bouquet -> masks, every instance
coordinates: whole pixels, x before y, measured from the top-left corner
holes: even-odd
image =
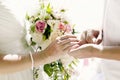
[[[40,0],[40,6],[39,11],[36,12],[36,14],[29,16],[29,14],[26,15],[27,22],[29,26],[27,27],[29,27],[29,31],[28,31],[30,35],[30,45],[34,50],[34,52],[40,51],[45,49],[49,44],[59,36],[64,35],[66,33],[74,33],[74,29],[72,28],[70,23],[66,20],[64,15],[65,11],[65,9],[62,9],[58,11],[53,10],[53,9],[50,4],[51,3],[45,4],[42,0],[42,3]],[[62,63],[61,59],[58,60],[49,64],[45,64],[44,66],[44,70],[51,79],[52,80],[68,80],[70,76],[65,67]],[[34,68],[33,72],[34,76],[34,79],[38,80],[37,79],[39,74],[36,72],[40,69]]]
[[[37,14],[36,12],[36,14],[32,16],[28,16],[28,14],[26,17],[29,22],[30,26],[31,43],[32,46],[36,45],[42,50],[44,50],[55,38],[56,40],[56,37],[63,35],[66,33],[71,33],[72,31],[71,25],[68,22],[63,16],[65,11],[66,10],[62,9],[58,12],[54,12],[52,8],[50,6],[50,2],[46,7],[45,4],[41,4],[41,6],[38,12]]]

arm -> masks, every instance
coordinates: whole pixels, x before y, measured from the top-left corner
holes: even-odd
[[[69,53],[70,55],[75,57],[78,58],[89,58],[94,57],[106,59],[116,60],[120,60],[120,47],[108,46],[104,46],[106,47],[100,48],[103,46],[92,44],[87,44],[83,45],[80,47],[74,50]]]
[[[30,55],[29,54],[25,55],[9,55],[11,54],[7,55],[0,54],[0,74],[7,73],[9,73],[23,70],[29,68],[31,68],[31,63],[32,65]],[[39,54],[33,54],[34,57],[36,57],[35,60],[38,56],[37,55]],[[36,63],[36,60],[35,61]]]
[[[71,35],[65,35],[63,36],[62,36],[58,39],[57,39],[50,44],[46,49],[40,52],[38,52],[34,54],[32,54],[34,61],[35,64],[33,65],[36,66],[43,64],[49,63],[58,59],[65,55],[70,49],[71,46],[75,44],[71,44],[71,42],[77,42],[77,40],[75,36]],[[19,71],[26,69],[31,68],[31,59],[29,54],[25,55],[6,55],[0,54],[0,74],[7,73],[9,73]]]
[[[28,69],[32,67],[32,64],[31,59],[29,54],[25,55],[9,55],[11,54],[7,55],[0,54],[0,74],[10,73],[13,72],[20,71],[26,69]],[[45,54],[49,52],[47,51],[42,51],[34,54],[31,55],[33,55],[34,63],[35,63],[34,66],[36,66],[47,63],[51,62],[53,60],[51,60],[47,57],[49,56]],[[51,53],[52,55],[52,52]]]
[[[107,59],[120,60],[120,47],[110,46],[105,46],[101,49],[102,46],[98,45],[95,45],[101,43],[102,39],[99,39],[98,37],[99,35],[102,36],[102,32],[100,35],[100,32],[97,30],[86,30],[88,31],[84,31],[81,37],[81,41],[79,43],[79,48],[75,49],[70,52],[70,55],[78,58],[86,58],[95,57]],[[95,41],[92,39],[97,39]],[[90,44],[91,43],[93,44]]]
[[[98,53],[95,53],[94,56],[95,57],[107,59],[120,60],[120,47],[110,46],[106,46],[102,48],[104,49],[101,51],[98,50]]]

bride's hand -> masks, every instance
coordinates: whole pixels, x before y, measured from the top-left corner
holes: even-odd
[[[46,54],[50,59],[56,60],[59,59],[69,52],[71,47],[74,45],[78,44],[78,40],[77,40],[76,36],[72,35],[63,35],[63,36],[56,38],[56,40],[51,43],[46,49],[47,53],[46,51]]]

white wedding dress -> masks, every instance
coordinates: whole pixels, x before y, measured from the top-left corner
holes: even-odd
[[[28,53],[32,50],[30,50],[27,44],[26,37],[25,25],[24,24],[25,15],[27,11],[31,14],[35,12],[38,7],[39,7],[38,0],[13,0],[12,1],[10,0],[0,0],[0,54],[30,54]],[[0,80],[33,80],[33,74],[32,69],[28,69],[14,73],[4,74],[0,74]],[[44,72],[43,68],[40,65],[39,76],[39,80],[48,80],[48,78]],[[29,1],[29,5],[28,2],[28,1]],[[8,67],[9,69],[9,66]]]
[[[22,54],[29,53],[29,50],[27,46],[26,45],[25,35],[24,28],[14,16],[10,11],[10,10],[6,8],[7,7],[3,5],[1,0],[0,2],[0,53],[5,54]],[[0,74],[0,80],[33,80],[33,76],[32,71],[31,69],[28,69],[26,70],[14,73],[8,74]],[[9,66],[8,67],[9,69]]]

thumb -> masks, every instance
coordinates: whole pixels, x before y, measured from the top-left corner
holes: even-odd
[[[102,41],[102,39],[98,39],[96,43],[96,44],[100,44]]]

